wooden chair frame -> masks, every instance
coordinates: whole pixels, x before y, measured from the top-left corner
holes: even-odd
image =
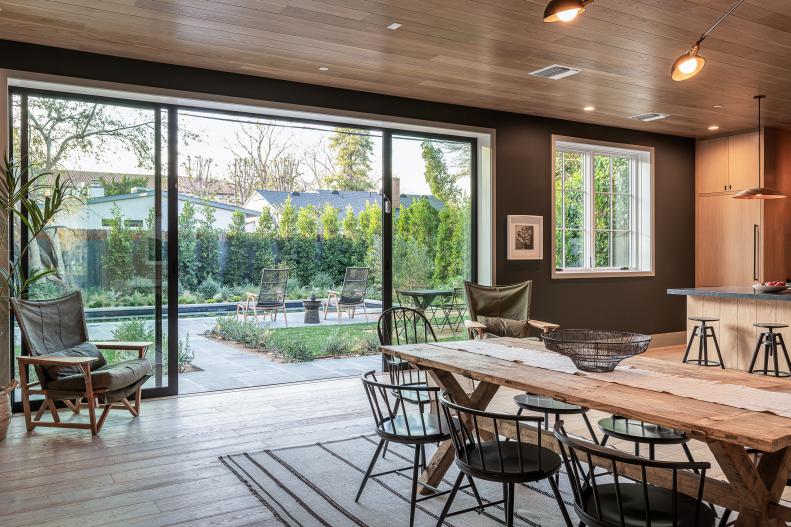
[[[135,393],[134,404],[125,397],[118,403],[108,402],[104,404],[101,414],[97,420],[96,411],[101,405],[98,400],[107,390],[93,390],[91,375],[91,363],[97,359],[90,357],[58,357],[36,356],[19,356],[17,359],[19,370],[23,409],[27,431],[31,433],[37,426],[80,429],[89,429],[94,436],[99,433],[111,409],[126,409],[135,417],[140,416],[142,387],[138,387]],[[27,366],[79,366],[85,382],[85,391],[73,399],[61,399],[74,414],[79,414],[82,408],[88,408],[89,422],[61,422],[56,405],[56,399],[49,397],[48,390],[42,388],[39,382],[29,382]],[[140,359],[144,358],[152,342],[92,342],[97,348],[128,351],[137,351]],[[43,395],[44,399],[35,415],[32,414],[30,395]],[[48,409],[53,421],[44,421],[43,416]]]

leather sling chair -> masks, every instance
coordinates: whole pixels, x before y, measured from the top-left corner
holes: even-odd
[[[142,386],[150,378],[152,367],[145,355],[152,342],[89,342],[81,293],[76,292],[57,299],[42,301],[29,301],[16,298],[11,299],[12,308],[20,328],[27,355],[17,357],[20,375],[23,408],[28,432],[38,426],[89,429],[93,435],[97,435],[112,408],[127,409],[134,417],[139,416]],[[77,415],[82,407],[88,407],[89,422],[60,421],[55,401],[61,401]],[[138,358],[109,364],[99,349],[138,351]],[[43,395],[44,399],[37,413],[32,416],[30,395]],[[38,380],[30,383],[27,366],[33,366]],[[53,421],[43,421],[43,415],[48,409]],[[96,408],[104,404],[101,416],[97,421]],[[129,396],[134,396],[134,404],[129,401]]]

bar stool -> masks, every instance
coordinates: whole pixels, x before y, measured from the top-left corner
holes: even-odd
[[[556,424],[560,420],[560,415],[581,415],[594,443],[598,444],[598,440],[591,424],[587,416],[588,409],[574,404],[567,403],[549,397],[528,393],[514,396],[514,402],[519,408],[517,415],[521,415],[526,410],[544,414],[544,429],[549,431],[549,415],[554,414]]]
[[[655,460],[655,446],[659,444],[681,444],[688,461],[695,462],[687,445],[689,438],[683,433],[669,428],[635,419],[631,419],[614,415],[598,421],[598,427],[604,435],[600,446],[605,446],[610,437],[635,443],[635,455],[640,457],[640,444],[647,444],[649,448],[649,460]]]
[[[689,320],[701,323],[695,326],[691,335],[684,355],[683,362],[686,363],[697,364],[703,366],[718,366],[724,369],[725,367],[713,326],[707,326],[707,323],[719,321],[716,317],[702,317],[689,317]],[[710,336],[713,340],[719,361],[708,360],[708,348],[707,341]],[[694,339],[697,335],[699,337],[698,356],[697,360],[688,358]]]
[[[791,377],[791,360],[787,351],[782,334],[773,332],[776,329],[787,328],[788,324],[776,323],[754,323],[755,327],[768,330],[760,333],[751,361],[749,369],[749,373],[760,373],[764,375],[773,375],[776,377]],[[763,369],[755,370],[755,366],[762,344],[764,347],[764,365]],[[783,353],[786,365],[788,369],[784,371],[780,369],[779,365],[778,354],[780,350]],[[773,360],[773,369],[769,369],[770,356]]]

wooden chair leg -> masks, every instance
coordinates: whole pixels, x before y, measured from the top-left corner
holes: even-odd
[[[101,429],[113,406],[113,403],[107,402],[104,406],[102,413],[98,422],[95,426],[96,430],[94,435],[98,434]]]
[[[364,314],[365,321],[368,322],[368,316],[366,306],[364,301],[363,300],[362,306]]]
[[[283,315],[283,316],[285,327],[288,327],[287,314],[285,303],[282,305]]]
[[[60,422],[58,411],[54,401],[48,398],[47,402],[51,415],[55,423],[56,422]]]
[[[142,392],[142,386],[140,386],[137,390],[135,396],[135,415],[136,417],[140,415],[141,404]]]
[[[127,398],[123,398],[121,402],[124,407],[135,417],[137,417],[137,413],[135,408],[132,404]]]
[[[46,398],[41,404],[33,419],[35,421],[40,421],[43,416],[44,412],[49,409],[48,401]]]
[[[30,402],[29,385],[27,373],[27,366],[20,364],[19,367],[21,386],[22,403],[26,426],[26,431],[31,432],[35,427],[31,413]]]

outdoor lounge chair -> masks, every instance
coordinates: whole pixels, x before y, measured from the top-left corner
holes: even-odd
[[[341,320],[341,313],[345,310],[350,312],[350,318],[353,318],[357,307],[361,307],[364,313],[366,322],[368,321],[365,303],[365,298],[368,282],[368,277],[370,269],[367,267],[347,267],[342,288],[340,292],[332,290],[328,290],[328,297],[324,306],[324,319],[326,320],[328,312],[331,306],[335,306],[339,324]]]
[[[12,298],[11,304],[22,334],[24,356],[17,357],[21,383],[22,401],[27,430],[31,431],[38,426],[89,429],[93,435],[97,435],[112,408],[127,409],[136,418],[140,412],[142,387],[151,375],[152,367],[145,355],[152,342],[89,342],[81,293],[76,292],[57,299],[42,301],[29,301]],[[61,422],[55,402],[62,401],[77,415],[82,407],[88,407],[89,422]],[[109,365],[99,349],[138,351],[138,358]],[[30,395],[43,395],[44,399],[37,413],[32,416]],[[30,383],[27,368],[32,365],[39,380]],[[53,421],[42,421],[43,415],[48,409]],[[104,404],[100,419],[96,419],[96,408]],[[129,401],[129,396],[134,396],[134,404]]]
[[[542,333],[560,327],[556,324],[529,319],[530,310],[532,281],[502,286],[485,286],[465,281],[465,287],[470,320],[465,320],[465,325],[471,338],[504,337],[524,338],[529,336],[530,327],[539,329]]]
[[[278,311],[282,310],[285,325],[288,326],[285,301],[286,301],[286,292],[289,270],[288,268],[281,268],[277,269],[262,269],[260,285],[258,294],[247,292],[245,301],[237,303],[237,316],[241,313],[245,321],[251,310],[256,323],[258,323],[258,312],[260,311],[264,314],[268,313],[272,315],[274,321],[276,321]]]

